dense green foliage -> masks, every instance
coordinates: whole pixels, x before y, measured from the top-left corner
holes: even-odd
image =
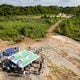
[[[2,4],[4,5],[0,5],[0,16],[13,15],[30,15],[43,14],[53,14],[64,13],[73,14],[80,15],[79,12],[80,14],[80,6],[76,7],[65,7],[51,6],[40,6],[42,5],[34,6],[20,7],[18,7],[10,5]]]
[[[31,7],[33,6],[25,7],[17,7],[9,5],[4,5],[6,4],[0,6],[0,13],[1,17],[2,15],[6,16],[7,15],[30,15],[43,14],[58,14],[59,12],[59,8],[57,6],[53,6],[47,7],[39,5],[37,6]]]
[[[55,31],[57,32],[64,35],[68,36],[76,40],[79,40],[80,42],[80,17],[79,19],[80,13],[80,6],[76,7],[66,7],[50,6],[40,6],[42,5],[34,6],[29,6],[25,7],[15,6],[3,4],[4,5],[0,5],[0,38],[6,40],[16,40],[21,39],[26,36],[26,37],[35,38],[40,38],[45,37],[46,31],[47,33],[48,26],[57,21],[57,18],[52,18],[46,15],[52,15],[56,14],[54,15],[61,13],[71,14],[75,15],[73,16],[74,18],[69,19],[65,20],[61,23],[59,28]],[[32,17],[31,15],[37,15],[40,17],[34,16]]]
[[[69,37],[78,41],[80,41],[80,18],[79,17],[75,17],[73,18],[62,21],[63,22],[59,25],[61,26],[57,28],[56,31],[58,33]]]
[[[35,38],[40,38],[45,37],[46,31],[47,33],[48,26],[52,24],[53,23],[55,23],[57,19],[56,18],[52,18],[44,19],[46,18],[40,19],[42,18],[36,18],[25,16],[11,16],[3,17],[4,16],[0,17],[0,38],[4,40],[14,40],[14,41],[22,38],[26,36],[26,37]],[[35,15],[34,17],[36,17]]]

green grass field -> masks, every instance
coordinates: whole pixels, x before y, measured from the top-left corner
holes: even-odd
[[[0,38],[4,40],[14,40],[14,41],[18,39],[21,39],[22,35],[24,37],[29,37],[34,39],[38,38],[42,38],[46,36],[45,35],[47,32],[47,30],[51,24],[53,24],[59,19],[55,18],[42,18],[39,16],[5,16],[7,17],[2,16],[1,18],[0,16]]]

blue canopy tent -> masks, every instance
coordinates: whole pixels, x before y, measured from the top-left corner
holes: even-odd
[[[10,55],[14,54],[14,48],[9,48],[5,50],[5,55],[8,56],[12,56]]]
[[[13,48],[9,48],[5,50],[5,54],[6,56],[10,56],[16,52],[20,51],[19,50],[19,47],[11,47]]]

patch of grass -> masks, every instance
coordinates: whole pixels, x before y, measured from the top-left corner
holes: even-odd
[[[32,18],[35,16],[31,17],[33,16],[8,16],[4,17],[5,16],[1,17],[0,18],[0,38],[4,40],[14,40],[14,41],[21,38],[23,37],[21,36],[25,37],[29,37],[34,39],[41,38],[45,37],[47,35],[45,35],[47,32],[47,30],[52,23],[55,23],[58,19],[53,18],[45,19],[41,19],[40,17],[38,18]]]

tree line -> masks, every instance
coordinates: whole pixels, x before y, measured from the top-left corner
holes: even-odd
[[[79,12],[80,14],[80,6],[74,7],[65,7],[51,6],[43,6],[39,5],[35,6],[26,6],[28,7],[15,6],[3,4],[4,5],[0,5],[0,16],[4,16],[13,15],[30,15],[43,14],[53,14],[64,13],[71,14],[80,15]]]

